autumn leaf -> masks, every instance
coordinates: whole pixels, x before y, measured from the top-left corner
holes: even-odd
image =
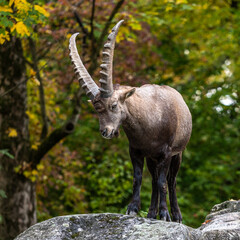
[[[31,79],[34,84],[38,86],[40,86],[40,82],[39,81],[36,77],[36,72],[32,69],[30,69],[30,73]]]
[[[203,224],[203,225],[208,223],[212,221],[213,220],[207,220],[201,224]]]
[[[11,33],[12,32],[15,30],[16,30],[18,34],[22,37],[26,35],[29,36],[30,34],[29,30],[28,29],[25,24],[21,21],[17,22],[11,29]]]
[[[38,5],[34,5],[35,10],[37,11],[46,17],[49,17],[50,14],[42,7]]]
[[[176,4],[187,4],[189,2],[186,0],[176,0]]]
[[[31,7],[31,3],[30,5],[26,0],[15,0],[14,2],[16,7],[18,10],[18,12],[25,13],[29,11]]]
[[[9,41],[10,39],[10,37],[8,33],[6,31],[5,34],[0,34],[0,44],[3,44],[6,40]]]
[[[17,2],[14,0],[10,0],[8,5],[11,7],[12,6],[14,2]]]
[[[32,175],[33,175],[37,176],[38,174],[37,170],[33,169],[35,170],[32,170]]]
[[[36,73],[31,67],[30,72],[31,77],[36,75]]]
[[[44,165],[40,164],[37,165],[37,170],[43,170],[44,169]]]
[[[11,137],[17,137],[18,134],[17,133],[16,129],[12,128],[9,128],[8,131],[8,136]]]
[[[0,12],[8,12],[12,13],[13,12],[11,8],[7,6],[0,6]]]
[[[31,147],[32,149],[37,150],[38,148],[39,147],[35,144],[34,143]]]

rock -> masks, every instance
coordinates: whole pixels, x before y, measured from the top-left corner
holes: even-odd
[[[240,201],[230,200],[231,201],[226,201],[220,204],[215,205],[212,209],[210,213],[206,218],[205,224],[204,224],[199,228],[198,228],[201,232],[202,234],[200,239],[203,240],[203,239],[210,240],[231,240],[239,240],[240,238]]]
[[[56,217],[34,225],[14,239],[17,240],[119,240],[117,239],[126,240],[159,240],[163,239],[172,240],[232,240],[240,240],[240,201],[235,201],[231,200],[214,206],[203,225],[197,229],[191,228],[182,224],[172,222],[168,222],[125,215],[108,213],[100,214],[87,214]]]
[[[216,205],[211,209],[211,211],[209,215],[207,215],[206,220],[210,220],[214,218],[215,216],[224,214],[234,212],[240,212],[240,200],[238,201],[234,200],[230,200]]]
[[[179,223],[167,222],[156,220],[154,220],[126,215],[105,213],[106,214],[88,214],[56,217],[34,225],[18,236],[15,240],[89,240],[115,240],[119,239],[138,240],[154,240],[167,239],[182,240],[184,239],[195,240],[198,231]]]

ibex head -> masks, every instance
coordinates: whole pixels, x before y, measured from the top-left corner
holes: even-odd
[[[136,88],[126,87],[119,89],[118,86],[113,87],[112,76],[112,70],[115,42],[118,30],[123,21],[124,20],[120,20],[114,27],[108,37],[107,41],[104,45],[104,48],[102,54],[102,63],[100,66],[102,70],[100,72],[101,77],[99,81],[100,83],[100,87],[96,84],[87,71],[82,62],[78,53],[76,45],[75,39],[78,33],[73,34],[70,39],[69,47],[70,51],[70,56],[75,67],[75,71],[79,78],[80,84],[85,91],[87,95],[91,100],[93,105],[99,116],[100,130],[103,137],[109,139],[113,138],[114,136],[118,136],[119,131],[118,129],[122,122],[126,117],[126,107],[124,103],[126,99],[132,95],[135,91]]]

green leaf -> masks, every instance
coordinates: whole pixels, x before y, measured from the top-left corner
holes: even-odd
[[[1,189],[0,190],[0,197],[3,198],[7,198],[7,196],[5,192]]]
[[[8,152],[8,149],[2,149],[1,151],[0,149],[0,154],[6,155],[7,156],[12,159],[14,159],[14,156]]]

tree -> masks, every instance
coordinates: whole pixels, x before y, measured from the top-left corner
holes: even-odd
[[[63,123],[61,121],[49,132],[49,122],[51,119],[48,115],[47,110],[45,90],[44,85],[45,80],[42,72],[41,61],[45,62],[46,67],[46,71],[52,67],[48,65],[51,60],[45,61],[49,58],[49,53],[53,48],[55,34],[52,39],[47,30],[50,25],[42,24],[50,14],[42,7],[24,0],[14,1],[3,1],[1,9],[1,23],[3,26],[0,37],[1,43],[0,49],[1,55],[0,63],[1,69],[0,80],[1,78],[1,133],[0,137],[1,161],[1,190],[4,194],[1,195],[0,212],[2,219],[0,235],[2,239],[11,239],[31,225],[36,223],[36,179],[41,161],[45,154],[62,139],[74,131],[79,116],[80,108],[79,102],[81,93],[80,89],[74,90],[74,96],[71,101],[72,107],[67,111],[68,115],[68,120]],[[96,68],[96,63],[104,37],[109,28],[112,21],[124,1],[119,0],[113,8],[112,14],[108,18],[102,33],[99,38],[95,38],[93,34],[94,30],[93,26],[95,1],[92,2],[91,25],[91,29],[89,33],[84,27],[76,7],[67,1],[65,3],[68,9],[68,13],[71,18],[75,17],[84,35],[88,37],[91,42],[91,58],[94,59],[89,71],[94,72]],[[31,125],[29,130],[29,120],[32,121],[36,112],[40,115],[41,128],[37,127],[34,131],[35,136],[32,136],[32,132]],[[39,101],[39,104],[33,112],[29,111],[29,106],[28,97],[35,100]],[[38,87],[38,98],[32,96],[29,90]],[[40,44],[46,43],[49,39],[52,40],[46,50],[42,49]],[[61,4],[57,4],[55,9],[61,8]],[[52,32],[59,30],[57,26]],[[39,38],[43,31],[43,38]],[[87,37],[83,36],[83,43]],[[32,102],[31,107],[37,105]],[[69,18],[70,25],[76,22],[71,22]],[[60,34],[65,34],[64,29]],[[97,50],[93,51],[96,46]],[[6,152],[9,154],[2,154]]]
[[[36,56],[34,44],[35,40],[29,38],[29,45],[33,55],[31,64],[25,59],[23,45],[26,36],[30,36],[30,29],[33,24],[38,24],[47,13],[43,8],[38,5],[32,5],[25,1],[11,1],[3,6],[1,10],[1,22],[3,25],[1,36],[1,44],[0,48],[1,56],[0,62],[1,70],[0,76],[1,82],[0,86],[1,88],[1,126],[0,149],[7,149],[14,158],[12,159],[7,155],[1,156],[1,190],[5,192],[5,197],[1,198],[0,209],[2,219],[0,235],[2,239],[11,239],[24,230],[36,222],[36,201],[35,182],[25,176],[24,172],[29,171],[34,172],[41,159],[49,149],[64,137],[71,133],[77,120],[79,111],[74,112],[72,118],[60,128],[54,130],[51,134],[47,136],[47,129],[45,112],[43,84],[41,80],[39,69],[37,69],[38,63],[34,57]],[[41,110],[43,123],[41,138],[42,142],[37,150],[31,148],[28,126],[27,105],[27,83],[28,79],[26,69],[27,62],[37,73],[40,95]],[[28,18],[24,17],[24,14],[28,14]]]

